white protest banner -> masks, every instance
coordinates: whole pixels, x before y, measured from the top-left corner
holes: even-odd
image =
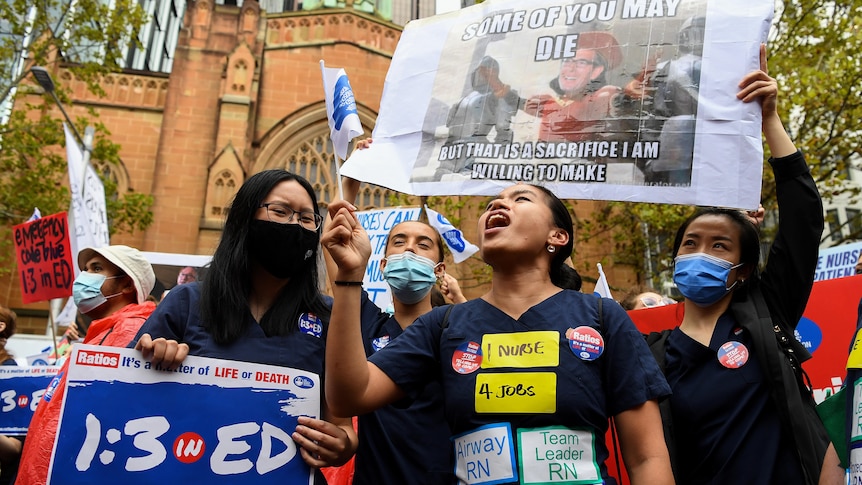
[[[766,38],[774,8],[772,0],[609,0],[561,5],[557,0],[494,0],[443,15],[410,22],[405,28],[389,69],[371,147],[354,153],[342,169],[342,175],[415,195],[492,195],[509,185],[520,181],[543,185],[563,198],[663,202],[752,208],[758,206],[762,165],[759,103],[743,103],[736,98],[742,76],[759,68],[759,46]]]
[[[370,300],[383,310],[389,307],[392,301],[389,285],[384,280],[380,266],[380,261],[385,255],[385,248],[390,230],[400,222],[418,220],[421,211],[420,207],[395,207],[376,210],[360,211],[356,212],[358,219],[368,235],[371,242],[372,253],[369,260],[363,280],[363,286]]]
[[[855,275],[855,266],[860,254],[862,251],[862,241],[821,250],[820,249],[817,266],[815,272],[815,281],[845,277]]]
[[[299,416],[319,417],[321,412],[321,376],[298,369],[190,356],[174,371],[153,368],[133,349],[85,345],[76,345],[71,355],[59,427],[49,472],[49,483],[76,484],[107,483],[139,484],[168,483],[255,484],[314,483],[314,473],[303,460],[297,445],[291,438]]]
[[[0,366],[0,434],[11,435],[26,435],[29,424],[38,403],[49,384],[56,374],[60,371],[59,367],[42,366],[33,367]]]
[[[69,224],[75,229],[71,234],[72,257],[76,276],[80,269],[77,264],[77,255],[80,250],[89,247],[97,248],[106,246],[110,244],[107,220],[104,187],[102,182],[90,164],[85,163],[81,150],[74,136],[64,123],[71,198],[71,205],[69,213]]]

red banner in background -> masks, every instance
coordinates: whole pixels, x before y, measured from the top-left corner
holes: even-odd
[[[14,226],[13,231],[23,304],[70,296],[74,279],[68,221],[66,211]]]

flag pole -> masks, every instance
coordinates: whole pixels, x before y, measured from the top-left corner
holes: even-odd
[[[340,167],[339,158],[337,154],[334,149],[334,159],[336,172],[338,195],[341,200],[344,200],[342,177],[340,171]],[[348,201],[352,204],[355,201]]]
[[[330,135],[330,140],[332,144],[336,172],[337,186],[339,199],[344,200],[343,185],[341,177],[339,159],[336,147]],[[325,63],[322,58],[319,62],[322,78],[324,82],[324,96],[326,97],[327,93],[326,84],[325,67]],[[326,117],[329,118],[329,112]]]

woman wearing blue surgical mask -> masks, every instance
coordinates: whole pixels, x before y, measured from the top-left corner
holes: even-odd
[[[674,392],[661,406],[666,438],[677,483],[692,484],[720,483],[795,484],[841,483],[843,476],[823,426],[814,410],[814,401],[800,364],[812,356],[793,335],[811,291],[824,219],[819,193],[804,159],[783,128],[776,106],[777,81],[766,73],[765,48],[761,51],[761,68],[743,78],[737,98],[745,102],[759,101],[762,106],[764,136],[773,156],[770,160],[775,176],[780,225],[763,271],[759,273],[760,242],[756,218],[739,210],[715,208],[700,209],[680,226],[674,241],[674,281],[684,299],[684,315],[678,328],[650,335],[647,339]]]
[[[392,254],[386,257],[381,264],[383,276],[390,287],[395,297],[400,301],[407,304],[413,304],[421,300],[430,293],[431,289],[437,281],[437,268],[441,267],[442,263],[437,263],[426,257],[408,251],[398,254]]]

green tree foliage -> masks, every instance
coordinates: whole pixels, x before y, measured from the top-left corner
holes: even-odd
[[[145,13],[135,0],[39,0],[8,0],[0,3],[0,106],[5,107],[8,117],[0,118],[0,266],[0,272],[10,271],[14,257],[10,232],[13,225],[24,222],[36,206],[45,214],[68,210],[70,200],[62,120],[54,109],[54,100],[46,93],[40,103],[28,94],[42,90],[29,78],[29,67],[39,64],[55,75],[61,67],[86,84],[93,94],[104,95],[99,83],[104,75],[121,69],[126,51],[136,40],[132,36],[146,21]],[[116,184],[107,177],[105,181],[110,232],[142,230],[152,222],[152,196],[133,193],[118,194]],[[111,141],[109,132],[92,109],[87,115],[74,120],[79,132],[84,133],[84,126],[91,125],[97,129],[91,159],[94,165],[103,168],[103,175],[120,163],[119,146]],[[68,110],[72,106],[68,88],[57,82],[55,92]]]
[[[850,163],[859,163],[862,113],[862,63],[858,55],[862,48],[862,0],[843,2],[816,0],[796,0],[777,3],[775,20],[768,44],[769,70],[779,81],[779,108],[786,127],[798,147],[804,152],[825,201],[840,200],[857,201],[860,188],[847,184]],[[672,242],[675,232],[684,219],[694,211],[694,207],[638,203],[611,202],[579,224],[579,240],[587,240],[610,234],[614,242],[611,258],[618,264],[628,264],[634,267],[641,281],[655,285],[670,280]],[[765,243],[770,242],[777,224],[774,178],[765,162],[770,153],[765,149],[763,186],[761,200],[768,213],[763,230]],[[850,238],[862,240],[862,234],[853,234]]]

